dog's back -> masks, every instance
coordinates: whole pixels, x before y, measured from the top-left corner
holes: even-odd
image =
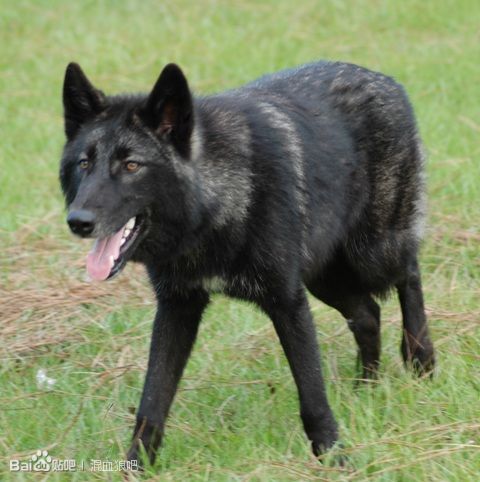
[[[351,64],[320,62],[263,77],[241,88],[199,100],[197,112],[202,128],[206,157],[211,177],[219,178],[215,171],[228,174],[231,206],[242,219],[248,217],[247,229],[250,251],[257,237],[268,241],[270,251],[261,253],[262,264],[271,256],[276,260],[299,252],[305,280],[314,277],[330,263],[340,262],[349,266],[366,291],[380,293],[387,291],[401,278],[406,255],[417,250],[424,214],[423,158],[412,109],[402,87],[391,78]],[[235,186],[243,193],[240,197],[233,196]]]

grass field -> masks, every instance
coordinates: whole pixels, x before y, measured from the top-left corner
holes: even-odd
[[[84,282],[84,256],[90,245],[73,239],[67,232],[57,178],[58,162],[63,141],[60,93],[66,63],[76,59],[95,83],[109,92],[149,90],[163,65],[172,60],[182,65],[195,91],[205,93],[235,86],[268,72],[320,58],[351,61],[390,74],[405,85],[415,107],[429,156],[429,228],[421,259],[427,309],[438,358],[438,371],[432,381],[417,380],[403,370],[400,358],[400,312],[395,298],[383,304],[383,339],[382,374],[376,385],[354,390],[356,346],[341,316],[312,299],[311,304],[321,345],[330,401],[339,422],[347,463],[344,468],[312,459],[301,427],[294,384],[269,319],[250,306],[216,296],[204,319],[197,343],[169,419],[164,446],[155,467],[147,470],[144,479],[168,481],[295,481],[299,480],[480,481],[480,29],[480,3],[472,0],[404,1],[224,1],[64,1],[4,0],[0,10],[0,245],[0,480],[121,480],[120,473],[14,474],[9,471],[10,459],[26,460],[39,449],[46,449],[54,459],[121,460],[128,446],[143,381],[154,304],[141,267],[129,266],[117,280],[96,286]],[[56,381],[51,388],[36,381],[40,369]]]

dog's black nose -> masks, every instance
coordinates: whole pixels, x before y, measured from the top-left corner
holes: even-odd
[[[85,210],[74,210],[69,213],[67,217],[67,222],[72,232],[77,235],[82,236],[86,236],[90,235],[93,231],[95,226],[95,215],[91,211]]]

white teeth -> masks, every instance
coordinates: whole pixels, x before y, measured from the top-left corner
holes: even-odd
[[[110,257],[110,261],[111,267],[113,267],[115,259],[114,261],[114,258],[112,254]]]
[[[132,217],[125,226],[121,241],[120,242],[120,246],[123,246],[127,240],[135,225],[135,223],[136,217]]]
[[[132,217],[128,222],[126,225],[126,230],[132,230],[135,225],[135,217]]]

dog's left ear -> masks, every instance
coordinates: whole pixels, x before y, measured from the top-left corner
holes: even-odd
[[[183,157],[188,158],[190,153],[190,139],[193,129],[193,102],[186,78],[180,68],[175,64],[167,64],[161,73],[143,108],[140,113],[141,118],[150,129],[159,137],[170,141]]]

